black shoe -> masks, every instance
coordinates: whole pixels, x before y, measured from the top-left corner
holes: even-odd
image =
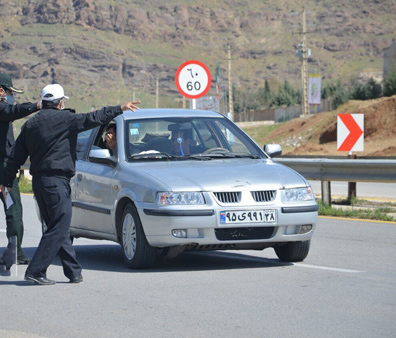
[[[31,261],[31,259],[25,256],[18,256],[17,259],[17,264],[20,265],[28,265]]]
[[[78,277],[74,277],[69,280],[70,283],[79,283],[83,282],[83,276],[81,275]]]
[[[52,280],[48,279],[44,277],[35,277],[31,275],[25,275],[25,280],[34,282],[35,284],[42,285],[54,285],[56,282]]]

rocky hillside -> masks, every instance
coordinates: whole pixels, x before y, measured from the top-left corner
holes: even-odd
[[[51,82],[60,82],[72,97],[71,104],[83,108],[118,102],[130,96],[133,90],[143,101],[143,106],[153,106],[155,90],[155,78],[160,79],[160,106],[171,106],[180,105],[180,97],[174,84],[174,77],[177,67],[187,59],[197,59],[207,64],[213,74],[217,63],[220,63],[224,85],[226,80],[227,60],[226,45],[232,46],[233,76],[236,86],[251,88],[260,85],[268,78],[274,87],[286,78],[297,85],[300,81],[300,62],[295,55],[295,48],[301,40],[301,11],[300,2],[281,0],[204,0],[196,4],[192,1],[128,0],[0,0],[1,55],[0,70],[11,74],[16,78],[15,82],[28,92],[22,99],[37,97],[42,87]],[[396,12],[396,2],[392,0],[305,0],[309,46],[312,51],[309,70],[320,72],[325,81],[339,78],[346,81],[363,73],[381,71],[383,51],[396,39],[394,16]]]

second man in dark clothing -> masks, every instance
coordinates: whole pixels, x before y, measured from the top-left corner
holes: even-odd
[[[12,148],[15,143],[13,128],[13,121],[23,118],[39,110],[40,106],[39,103],[31,103],[15,104],[15,98],[13,93],[23,93],[23,91],[14,87],[10,76],[6,74],[0,74],[0,183],[3,179],[4,173],[4,168],[11,155]],[[20,193],[18,183],[18,179],[15,179],[12,184],[12,191],[10,194],[14,204],[7,209],[6,201],[1,193],[0,198],[4,205],[4,209],[6,217],[7,234],[8,240],[15,235],[17,238],[17,264],[28,264],[31,260],[26,257],[22,249],[22,242],[24,230],[22,212],[22,206]]]
[[[42,92],[42,109],[39,113],[24,124],[15,145],[14,152],[5,169],[5,176],[0,188],[3,192],[5,187],[11,188],[12,182],[21,166],[29,155],[31,160],[30,172],[33,177],[33,190],[46,228],[35,254],[25,273],[25,279],[41,285],[50,285],[56,283],[46,277],[47,268],[58,253],[60,257],[65,275],[71,283],[78,283],[82,281],[81,266],[78,262],[70,238],[70,226],[72,211],[70,179],[75,174],[76,146],[78,133],[109,122],[124,111],[138,109],[137,105],[141,101],[132,101],[120,106],[108,107],[86,114],[75,114],[71,109],[64,109],[65,96],[63,88],[57,84],[46,86]]]

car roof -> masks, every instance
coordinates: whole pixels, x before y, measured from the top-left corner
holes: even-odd
[[[130,111],[126,111],[123,113],[124,119],[132,119],[153,118],[176,117],[222,117],[224,116],[214,111],[204,110],[182,109],[158,109],[152,108],[154,109],[139,109],[134,112]]]

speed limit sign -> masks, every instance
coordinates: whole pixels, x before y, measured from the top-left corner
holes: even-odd
[[[191,60],[182,64],[178,69],[176,73],[175,80],[177,88],[182,95],[190,99],[195,99],[199,98],[203,96],[207,93],[210,88],[211,84],[211,76],[209,70],[202,62]]]

